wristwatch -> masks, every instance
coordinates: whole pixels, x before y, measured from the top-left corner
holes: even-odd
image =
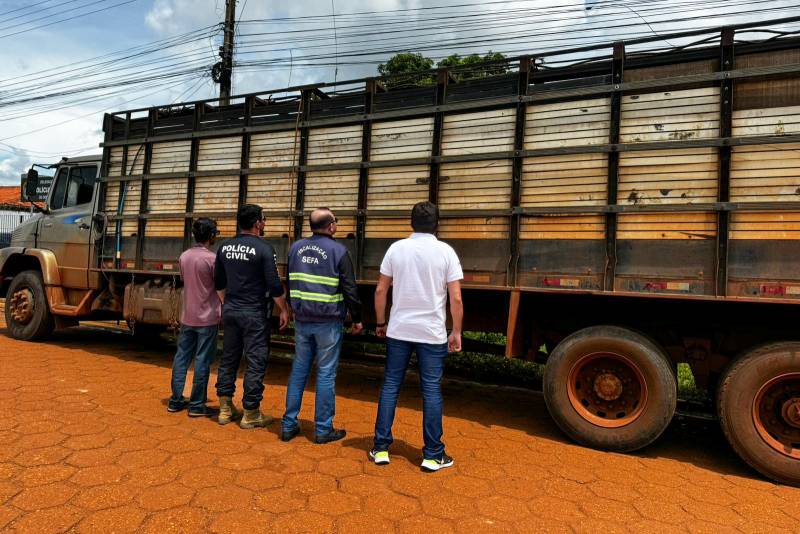
[[[375,327],[382,327],[386,326],[386,325],[385,321],[384,323],[376,323]]]

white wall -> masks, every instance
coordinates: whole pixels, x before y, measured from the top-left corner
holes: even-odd
[[[12,232],[20,223],[28,219],[32,215],[27,211],[20,211],[4,210],[0,209],[0,247],[8,246]]]

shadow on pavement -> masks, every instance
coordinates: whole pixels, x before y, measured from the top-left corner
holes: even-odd
[[[466,382],[448,381],[444,386],[445,406],[445,440],[454,434],[454,425],[458,420],[474,423],[485,429],[503,428],[517,431],[558,444],[572,444],[549,418],[541,393],[499,386],[487,386]],[[738,458],[727,443],[716,421],[679,416],[675,417],[663,435],[651,446],[629,455],[644,460],[663,458],[686,463],[721,474],[757,479],[761,478]],[[167,368],[171,367],[175,346],[165,341],[161,347],[144,346],[128,334],[99,329],[82,327],[56,332],[53,338],[37,345],[74,349]],[[337,396],[340,400],[338,414],[343,414],[347,408],[347,400],[377,404],[382,372],[380,366],[346,363],[337,379]],[[397,408],[418,411],[421,425],[421,401],[416,373],[409,371]],[[287,359],[271,357],[265,380],[267,386],[285,387],[291,362]],[[398,439],[392,451],[416,463],[419,457],[419,450]],[[344,445],[370,451],[371,437],[345,438]],[[313,375],[306,389],[306,403],[313,397]],[[303,434],[310,433],[313,440],[313,422],[304,421]],[[469,428],[459,428],[457,433],[468,438]],[[363,421],[361,425],[373,425],[373,421]],[[165,399],[168,394],[168,385],[165,381]],[[209,384],[213,392],[214,376]],[[0,335],[8,335],[3,328]]]

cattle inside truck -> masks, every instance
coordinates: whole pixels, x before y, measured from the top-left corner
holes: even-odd
[[[646,49],[660,37],[528,56],[492,65],[493,76],[479,77],[464,69],[435,71],[435,84],[404,85],[395,79],[370,79],[245,95],[224,106],[213,100],[119,112],[105,116],[101,185],[94,192],[87,268],[81,273],[46,245],[49,229],[34,221],[36,243],[0,253],[3,284],[9,287],[7,317],[12,335],[25,338],[49,332],[14,302],[26,303],[62,324],[99,315],[124,317],[136,327],[175,324],[180,312],[179,254],[191,244],[190,226],[195,217],[215,217],[225,238],[235,234],[235,210],[247,202],[265,209],[265,238],[273,244],[284,267],[289,243],[309,233],[307,215],[314,207],[331,207],[339,221],[337,237],[353,253],[364,303],[370,303],[382,256],[392,241],[408,236],[410,207],[421,199],[436,202],[443,212],[438,236],[456,249],[464,268],[465,329],[506,334],[506,357],[533,355],[543,345],[548,349],[543,389],[549,411],[565,433],[580,443],[608,450],[631,451],[648,445],[662,433],[676,411],[676,363],[688,363],[697,381],[716,396],[721,425],[735,450],[758,471],[779,481],[800,485],[800,345],[797,326],[800,280],[800,38],[763,33],[798,21],[787,20],[676,34],[667,38],[698,41],[670,51]]]

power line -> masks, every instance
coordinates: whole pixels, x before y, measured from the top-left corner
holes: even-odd
[[[541,51],[540,46],[545,43],[559,43],[582,40],[586,38],[573,29],[581,25],[567,26],[561,31],[546,30],[538,33],[517,30],[512,32],[492,33],[491,37],[481,38],[474,36],[453,39],[448,41],[440,39],[421,43],[417,40],[414,46],[406,47],[388,47],[365,50],[361,48],[348,53],[339,53],[336,57],[329,54],[308,55],[303,58],[307,61],[317,61],[337,57],[340,62],[342,57],[351,58],[358,58],[395,53],[406,51],[419,51],[474,47],[478,45],[487,45],[498,42],[507,42],[521,38],[527,41],[534,37],[543,37],[536,40],[536,52]],[[241,61],[236,64],[243,66],[278,64],[287,60],[286,56],[263,60]],[[586,31],[615,30],[637,27],[641,24],[624,24],[610,25],[606,22],[602,28],[585,28]],[[672,18],[669,22],[674,23],[688,22],[710,18],[718,18],[716,14]],[[786,6],[747,11],[746,14],[766,13],[786,10]],[[688,14],[696,10],[684,9],[679,12]],[[788,7],[794,9],[800,7],[797,3]],[[385,36],[380,41],[385,42],[390,41]],[[346,44],[359,44],[354,41]],[[552,37],[565,35],[558,39]],[[247,54],[252,52],[245,51],[241,54]],[[251,53],[259,53],[258,49]],[[736,13],[741,15],[745,13]]]
[[[325,48],[324,36],[314,37],[314,33],[329,32],[331,28],[306,29],[304,35],[284,39],[285,43],[316,40],[322,44],[288,48],[289,55],[235,62],[244,70],[275,70],[332,66],[336,69],[343,65],[374,65],[384,56],[401,51],[474,50],[478,47],[500,44],[507,54],[513,46],[535,43],[532,47],[522,48],[521,52],[542,52],[564,43],[584,45],[607,42],[609,37],[595,34],[610,30],[626,30],[625,38],[642,35],[638,30],[640,23],[624,23],[635,18],[618,11],[610,12],[592,23],[584,22],[546,28],[558,20],[575,20],[574,16],[564,17],[570,10],[537,10],[538,15],[558,15],[547,19],[521,19],[521,10],[508,13],[461,13],[448,26],[440,25],[436,40],[419,41],[434,19],[445,16],[439,11],[430,11],[434,18],[403,22],[403,24],[422,23],[422,32],[396,27],[397,22],[376,16],[376,23],[363,25],[359,41],[339,41],[338,26],[333,29],[334,54],[322,53],[304,56],[298,61],[293,52],[304,48],[310,50]],[[169,84],[176,78],[194,77],[203,72],[202,60],[192,58],[208,52],[196,51],[184,53],[177,62],[172,56],[145,59],[150,55],[209,38],[207,34],[188,32],[181,41],[181,36],[156,42],[164,46],[136,47],[122,59],[109,54],[89,65],[86,60],[71,73],[69,68],[59,67],[49,70],[51,77],[60,77],[55,85],[37,81],[0,83],[0,90],[6,87],[12,90],[0,94],[0,106],[10,108],[14,106],[26,107],[15,115],[4,113],[2,120],[12,120],[29,114],[32,109],[44,113],[54,108],[44,102],[61,102],[66,107],[109,98],[124,90],[130,91]],[[665,17],[679,13],[688,14],[722,4],[716,1],[700,4],[696,2],[671,2],[669,10],[662,0],[641,0],[638,16],[645,13],[649,16]],[[726,2],[727,16],[738,16],[797,8],[797,5],[730,13],[730,6],[751,6],[775,1],[756,0],[748,2]],[[524,29],[484,34],[478,33],[499,26],[508,27],[509,16],[529,26],[533,23],[546,29],[536,32]],[[256,54],[280,50],[264,48],[263,43],[274,43],[282,41],[245,41],[241,54]],[[672,18],[652,22],[655,26],[721,17],[715,13],[710,15]],[[177,99],[186,98],[200,89],[204,78],[200,77],[199,82],[189,86]],[[370,42],[379,42],[383,45],[367,50],[362,46],[366,36],[375,36]],[[452,28],[455,35],[450,39],[441,39],[442,28]],[[336,14],[333,2],[331,16],[340,19],[348,14]],[[473,34],[463,36],[457,35],[464,29]],[[289,36],[296,29],[277,33]],[[196,32],[209,31],[220,26],[216,25]],[[650,33],[657,31],[645,20]],[[345,32],[345,36],[354,36],[356,32]],[[345,52],[339,51],[339,44],[346,47]],[[510,2],[488,2],[496,4],[505,4]],[[463,6],[486,5],[472,3]],[[414,43],[402,42],[414,38]],[[345,24],[344,29],[355,26]]]
[[[8,11],[2,12],[0,12],[0,16],[6,15],[7,14],[16,12],[43,4],[44,4],[49,2],[53,0],[41,0],[41,1],[30,4],[24,5],[21,7],[13,9]]]
[[[0,35],[0,39],[18,35],[64,22],[105,11],[135,2],[140,0],[125,0],[113,5],[77,15],[40,25],[32,28],[28,28],[11,33]]]
[[[112,58],[119,54],[134,54],[130,56],[123,56],[120,60],[166,49],[173,46],[206,38],[218,33],[219,25],[215,24],[172,37],[110,52],[106,54],[36,71],[28,73],[25,76],[36,76],[38,80],[43,78],[42,74],[55,71],[74,74],[77,66],[92,62]],[[104,62],[86,65],[81,68],[85,68],[108,65],[108,61]],[[7,84],[0,80],[0,88],[14,84]]]
[[[7,18],[0,20],[0,24],[3,24],[9,21],[27,17],[42,12],[51,10],[57,7],[62,7],[65,5],[74,3],[83,0],[67,0],[55,6],[49,6],[41,9]],[[25,21],[16,24],[27,24],[41,19],[35,19],[31,21]],[[60,13],[54,13],[41,18],[43,19],[57,15]],[[84,6],[79,6],[73,9],[79,9]],[[0,28],[1,31],[7,28]],[[61,13],[65,12],[71,10],[66,10]],[[97,3],[96,1],[91,3]]]
[[[102,109],[93,111],[89,113],[63,121],[54,124],[50,124],[39,128],[11,136],[0,138],[0,142],[3,142],[12,139],[36,133],[71,122],[107,111],[107,107]],[[158,86],[158,90],[126,101],[125,105],[154,95],[162,90],[163,86],[168,84],[163,84],[162,86]],[[176,87],[180,84],[175,84],[170,87],[170,89]]]

